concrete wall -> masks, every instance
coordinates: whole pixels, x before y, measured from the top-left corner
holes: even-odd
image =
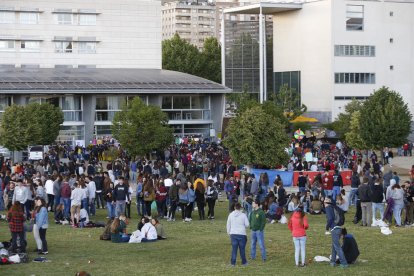
[[[333,91],[334,96],[368,96],[375,90],[383,86],[387,86],[400,93],[409,106],[413,114],[414,110],[414,81],[412,77],[414,73],[414,2],[404,3],[369,1],[334,1],[333,16],[333,45],[374,45],[376,48],[376,57],[334,57],[333,62],[333,72],[364,72],[376,74],[376,84],[334,84]],[[346,31],[346,4],[359,5],[364,5],[364,31]],[[348,101],[335,101],[335,107],[333,111],[333,118],[343,111],[343,107]],[[394,40],[390,44],[390,38]],[[389,66],[393,66],[392,71]]]
[[[98,68],[148,68],[161,69],[161,2],[157,0],[124,0],[120,1],[106,0],[91,0],[87,1],[81,0],[57,0],[53,1],[45,0],[32,1],[28,0],[1,0],[0,7],[9,7],[19,10],[23,8],[37,8],[41,11],[39,23],[34,25],[20,24],[18,11],[14,24],[0,24],[0,35],[14,36],[18,38],[24,36],[33,36],[43,40],[40,44],[40,52],[32,53],[21,51],[20,46],[16,41],[16,48],[14,52],[6,52],[0,51],[0,64],[16,64],[19,68],[20,64],[38,64],[42,67],[47,68],[54,67],[55,64],[64,65],[94,65]],[[98,42],[96,48],[96,54],[78,54],[77,43],[74,43],[73,53],[55,53],[55,42],[52,41],[55,36],[66,36],[75,38],[82,37],[95,37]],[[80,26],[76,20],[72,25],[57,25],[53,12],[56,9],[70,9],[74,11],[81,9],[91,9],[97,12],[96,26]],[[77,18],[76,13],[73,18]]]
[[[273,53],[274,59],[274,72],[295,71],[301,71],[301,101],[308,107],[308,111],[318,116],[321,121],[326,115],[317,115],[331,112],[332,108],[332,96],[331,92],[333,81],[331,62],[331,58],[333,53],[331,38],[332,29],[331,26],[331,1],[320,1],[304,4],[302,10],[273,14],[274,42],[274,49]]]

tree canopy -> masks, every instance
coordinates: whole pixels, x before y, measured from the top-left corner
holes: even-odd
[[[271,115],[266,113],[261,106],[256,106],[247,109],[236,117],[231,120],[226,132],[228,133],[223,142],[225,146],[229,148],[230,154],[235,162],[239,164],[254,165],[263,165],[273,167],[278,164],[282,164],[288,161],[288,156],[285,149],[290,141],[285,132],[285,129],[278,119]]]
[[[386,87],[382,87],[376,91],[364,102],[361,110],[360,127],[360,134],[368,148],[379,150],[385,147],[396,147],[400,146],[406,142],[408,136],[411,131],[411,124],[412,116],[407,105],[404,101],[400,94]]]
[[[48,145],[54,143],[59,133],[60,125],[64,122],[63,113],[60,108],[47,103],[40,104],[38,103],[32,103],[25,106],[17,105],[13,105],[7,108],[4,113],[1,121],[0,134],[0,143],[10,150],[14,150],[18,151],[26,149],[30,145]]]
[[[307,111],[306,105],[300,102],[300,95],[295,89],[291,88],[286,84],[285,84],[280,87],[279,92],[275,93],[270,99],[282,110],[288,120],[293,120]]]
[[[351,128],[352,114],[357,111],[361,111],[363,103],[362,101],[356,100],[355,97],[352,101],[345,105],[344,110],[344,112],[340,113],[335,121],[330,124],[326,125],[325,126],[332,129],[336,131],[338,135],[343,136],[347,133],[351,131]],[[359,116],[361,115],[356,115]]]
[[[359,111],[354,111],[351,115],[349,130],[345,135],[345,139],[348,145],[353,148],[360,149],[367,149],[366,143],[365,142],[361,137],[360,132],[361,134],[360,129],[361,111],[357,110]]]
[[[163,149],[173,142],[173,130],[168,124],[168,118],[166,113],[162,112],[159,107],[145,104],[139,97],[135,97],[129,104],[124,106],[122,111],[116,113],[113,120],[111,129],[114,137],[121,143],[122,147],[126,149],[132,156],[149,154],[153,150]]]
[[[164,40],[162,43],[162,69],[177,71],[190,74],[211,80],[212,81],[220,83],[221,81],[221,48],[219,43],[216,38],[213,37],[205,39],[203,47],[201,51],[195,46],[183,39],[176,33],[171,39]]]

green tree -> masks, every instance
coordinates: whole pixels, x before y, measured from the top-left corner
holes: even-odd
[[[221,47],[218,41],[215,37],[211,37],[204,40],[204,44],[203,49],[201,53],[201,58],[200,71],[197,75],[206,79],[219,83],[221,83]]]
[[[354,111],[351,116],[349,131],[345,134],[345,139],[348,145],[353,148],[360,149],[367,149],[366,145],[360,134],[360,129],[361,111]]]
[[[164,40],[162,43],[162,68],[168,70],[177,71],[194,75],[199,75],[200,71],[200,64],[201,56],[199,51],[197,47],[189,43],[185,40],[181,38],[177,33],[170,39]]]
[[[274,117],[266,113],[261,106],[254,106],[240,114],[231,120],[227,131],[228,135],[224,139],[224,145],[229,148],[230,154],[235,162],[239,164],[254,165],[263,165],[272,167],[278,164],[282,164],[288,161],[288,156],[285,151],[288,144],[289,140],[285,132],[284,126]]]
[[[285,84],[280,87],[279,92],[275,93],[270,99],[278,106],[279,106],[284,113],[286,117],[289,121],[293,120],[307,111],[306,105],[300,103],[300,95],[295,89],[291,88],[286,84]]]
[[[28,113],[29,117],[28,131],[29,135],[27,138],[28,145],[49,145],[54,143],[59,134],[60,126],[64,122],[64,117],[63,113],[60,108],[51,104],[47,103],[32,103],[24,107],[27,113]]]
[[[116,113],[113,120],[111,129],[114,136],[121,144],[132,156],[149,154],[153,150],[162,149],[169,145],[173,142],[173,129],[168,124],[168,116],[158,107],[150,105],[146,105],[139,97],[135,97],[128,105],[123,107],[122,111]]]
[[[357,111],[361,111],[363,103],[362,101],[357,100],[353,97],[352,101],[345,105],[344,110],[344,112],[340,113],[335,121],[328,125],[325,126],[336,131],[338,135],[343,136],[350,131],[350,127],[352,116],[353,113]]]
[[[16,105],[12,105],[7,107],[2,117],[0,129],[0,140],[1,144],[7,148],[12,151],[20,151],[25,149],[28,145],[27,139],[29,135],[28,127],[29,117],[24,106]]]
[[[412,116],[407,105],[399,93],[391,90],[387,87],[382,87],[373,93],[363,104],[361,112],[360,125],[361,138],[365,141],[366,145],[371,149],[380,150],[385,147],[397,147],[405,143],[409,134],[411,131],[411,124]]]

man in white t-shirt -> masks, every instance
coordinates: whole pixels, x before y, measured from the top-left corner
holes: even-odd
[[[85,177],[85,182],[87,183],[88,195],[89,210],[87,210],[90,215],[94,216],[96,213],[95,204],[96,186],[95,182],[91,179],[93,179],[93,175]]]

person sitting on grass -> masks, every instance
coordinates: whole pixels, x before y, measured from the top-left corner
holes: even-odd
[[[150,218],[145,217],[144,219],[145,223],[141,230],[140,236],[141,240],[141,242],[150,242],[157,241],[157,231],[153,224],[152,225],[149,219]]]
[[[343,240],[342,249],[343,251],[348,264],[354,264],[356,261],[360,253],[358,247],[357,243],[352,234],[348,234],[346,228],[342,228],[342,236]],[[338,265],[339,264],[339,260],[337,260]]]
[[[113,220],[114,219],[108,219],[108,220],[104,229],[104,232],[101,234],[100,239],[101,240],[111,240],[111,228]]]
[[[279,219],[276,217],[278,208],[279,208],[278,204],[275,202],[275,198],[273,197],[274,198],[269,198],[269,207],[267,212],[266,213],[266,218],[267,218],[269,222],[274,223],[274,222]],[[280,220],[280,217],[279,218]]]
[[[310,209],[309,208],[310,214],[314,215],[318,215],[322,213],[323,209],[322,201],[319,199],[315,197],[314,197],[311,202]]]
[[[115,218],[112,223],[111,228],[111,241],[115,243],[129,242],[129,236],[128,236],[126,227],[127,227],[126,217],[123,215],[120,216]]]
[[[162,240],[166,239],[166,235],[165,230],[163,226],[158,220],[159,219],[153,218],[151,221],[152,225],[155,227],[157,234],[157,238],[158,240]]]

